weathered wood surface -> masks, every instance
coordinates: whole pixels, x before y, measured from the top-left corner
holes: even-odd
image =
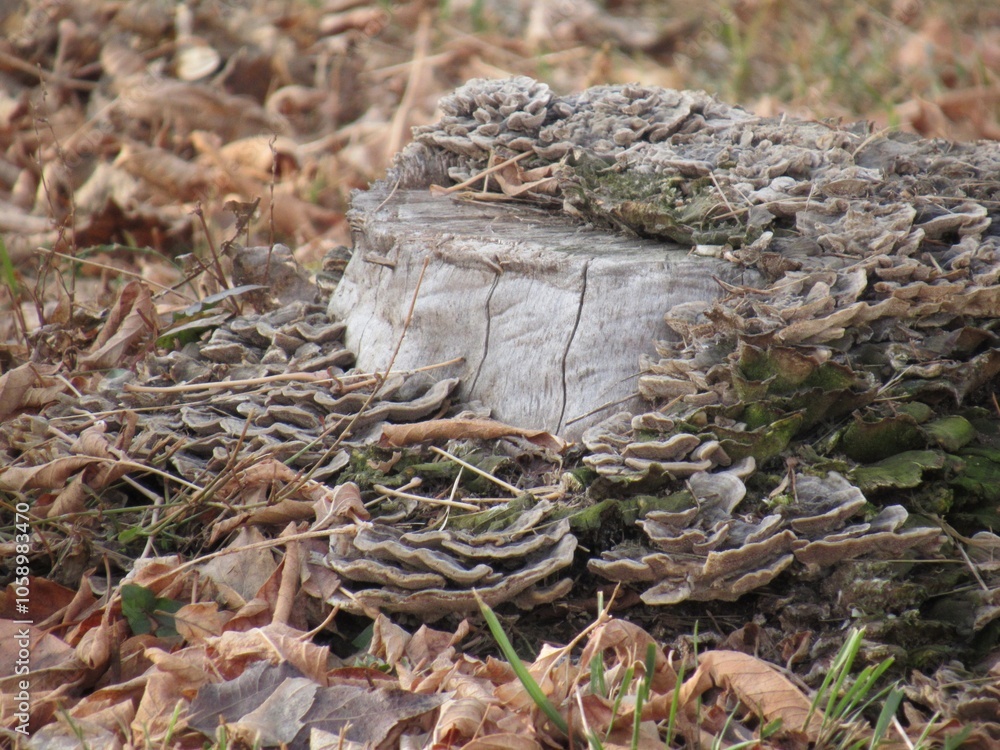
[[[637,407],[636,384],[641,353],[653,354],[654,341],[672,338],[662,317],[675,304],[716,298],[722,291],[715,278],[738,284],[755,282],[729,262],[691,255],[688,247],[636,239],[584,227],[558,212],[510,203],[484,203],[433,195],[426,189],[389,189],[384,183],[354,198],[355,252],[330,305],[330,311],[347,323],[346,344],[357,353],[360,369],[384,370],[398,342],[424,260],[429,259],[412,318],[393,366],[397,369],[419,368],[461,356],[465,361],[441,373],[462,378],[460,395],[465,401],[482,401],[497,418],[519,426],[546,429],[570,437],[616,411]]]

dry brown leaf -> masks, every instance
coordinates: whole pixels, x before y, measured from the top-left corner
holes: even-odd
[[[610,649],[614,652],[617,662],[623,670],[635,662],[642,666],[649,645],[653,645],[656,650],[655,668],[651,685],[654,693],[664,693],[673,690],[677,677],[661,647],[649,634],[637,625],[624,620],[613,619],[599,627],[591,634],[580,658],[580,663],[589,665],[594,657]],[[637,679],[642,670],[636,672]]]
[[[705,653],[700,657],[698,669],[681,687],[679,695],[680,705],[691,706],[694,699],[713,687],[721,687],[732,691],[744,705],[764,718],[767,723],[780,718],[785,731],[806,732],[805,720],[811,705],[809,698],[773,666],[753,656],[733,651],[716,650]],[[814,716],[810,723],[809,734],[813,738],[822,720],[822,716]]]
[[[167,734],[171,733],[176,724],[175,712],[178,705],[185,706],[189,700],[190,692],[214,678],[218,669],[214,661],[209,659],[203,647],[191,647],[175,654],[169,654],[158,648],[151,648],[146,651],[153,664],[148,673],[146,686],[130,727],[133,736],[145,738],[146,747],[154,747],[164,742]]]
[[[560,190],[558,180],[553,174],[556,169],[556,165],[548,165],[530,170],[523,170],[520,164],[515,162],[507,164],[492,175],[505,195],[512,198],[533,195],[558,195]]]
[[[393,623],[383,614],[379,614],[372,624],[372,637],[368,654],[381,659],[391,666],[395,666],[405,654],[406,647],[412,636],[401,627]]]
[[[101,461],[95,458],[74,456],[59,458],[41,466],[31,467],[9,467],[0,476],[0,489],[12,491],[21,491],[29,489],[59,489],[65,486],[68,479],[80,471]]]
[[[59,370],[57,365],[26,363],[3,374],[0,378],[0,421],[26,409],[37,409],[57,399],[59,394],[65,391],[66,387],[51,376]]]
[[[423,624],[415,633],[405,648],[406,656],[414,666],[419,667],[435,660],[444,653],[452,653],[455,645],[462,641],[472,629],[468,620],[463,619],[456,629],[454,633],[435,630]]]
[[[91,670],[100,673],[108,666],[111,656],[112,650],[117,648],[119,644],[119,639],[116,633],[117,628],[109,623],[106,618],[95,627],[88,630],[76,646],[75,651],[78,659]]]
[[[449,747],[456,746],[461,739],[475,736],[484,724],[489,707],[488,703],[476,698],[452,698],[442,706],[433,731],[433,740],[435,745]]]
[[[282,624],[274,623],[244,632],[226,631],[219,637],[205,639],[219,658],[227,662],[232,670],[231,674],[237,674],[245,665],[262,659],[270,661],[277,659],[289,662],[304,675],[322,685],[327,684],[327,674],[330,656],[329,648],[303,640],[301,631]]]
[[[243,526],[226,547],[231,553],[207,561],[198,566],[199,573],[220,586],[235,591],[245,603],[251,601],[277,567],[272,549],[248,549],[250,545],[264,540],[263,534],[255,527]]]
[[[198,643],[209,637],[220,635],[229,621],[232,617],[232,613],[220,611],[218,604],[214,602],[198,602],[183,606],[173,615],[176,631],[190,644]]]
[[[81,369],[88,370],[108,369],[123,366],[126,355],[132,353],[144,342],[155,340],[157,333],[157,318],[149,289],[143,282],[131,281],[123,288],[110,313],[108,319],[91,348],[89,353],[79,358],[78,363]]]
[[[93,598],[86,583],[80,588],[80,592],[75,592],[51,580],[33,576],[28,576],[27,584],[32,593],[31,615],[36,622],[42,623],[55,613],[65,609],[69,610],[76,596],[83,592],[82,597],[93,603]],[[12,580],[0,594],[0,619],[19,620],[16,610],[16,601],[15,584]],[[15,555],[16,548],[7,549],[0,545],[0,556]]]
[[[59,492],[51,503],[46,505],[38,504],[35,511],[41,516],[47,518],[58,518],[71,516],[86,511],[86,499],[92,496],[92,489],[84,479],[83,474],[77,474],[66,487]]]
[[[95,725],[117,734],[121,727],[128,726],[134,718],[135,710],[145,685],[145,680],[140,680],[130,683],[122,683],[96,691],[85,697],[67,713],[75,719],[86,719],[91,725]]]
[[[105,459],[113,459],[117,457],[105,435],[106,427],[103,423],[99,423],[84,430],[71,445],[69,450],[73,454]]]
[[[218,179],[212,169],[182,159],[163,149],[126,147],[122,151],[115,164],[135,177],[165,193],[166,197],[178,201],[187,202],[207,199],[211,187]]]
[[[505,734],[501,733],[477,738],[461,746],[461,750],[542,750],[542,745],[536,740],[523,734]]]
[[[36,705],[44,695],[79,681],[87,673],[87,667],[76,658],[75,650],[63,640],[32,625],[17,624],[10,620],[0,620],[0,656],[4,664],[15,665],[20,658],[19,650],[26,636],[29,642],[31,651],[30,668],[30,677],[32,693],[32,714],[36,709]],[[5,676],[0,676],[0,696],[3,702],[3,717],[12,716],[16,702],[14,698],[19,691],[18,682],[25,677],[17,674],[11,669]]]
[[[349,482],[336,486],[332,491],[325,485],[311,481],[306,483],[304,491],[314,503],[317,521],[314,528],[319,529],[328,527],[336,523],[342,523],[346,521],[366,520],[371,517],[364,505],[358,485],[353,482]]]
[[[273,505],[262,508],[254,509],[243,518],[243,523],[247,523],[259,525],[275,525],[306,520],[314,517],[314,503],[303,501],[284,499]]]
[[[273,622],[288,625],[291,621],[294,604],[304,569],[302,548],[299,542],[293,540],[286,542],[285,553],[277,572],[280,577],[279,589],[274,599],[273,614]],[[292,522],[285,529],[279,536],[286,537],[295,535],[295,526]],[[295,614],[301,622],[301,610]]]
[[[455,439],[472,439],[491,440],[506,437],[520,437],[547,449],[560,453],[567,447],[565,441],[545,431],[517,428],[494,420],[476,419],[440,419],[405,425],[383,425],[380,443],[383,447],[400,447],[426,441],[441,441]]]

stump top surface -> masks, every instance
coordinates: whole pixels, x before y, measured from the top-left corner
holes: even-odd
[[[524,203],[489,202],[432,195],[427,189],[399,189],[390,195],[384,186],[354,195],[352,217],[363,219],[365,232],[374,237],[379,231],[372,232],[373,224],[384,225],[397,223],[409,239],[419,238],[427,242],[456,241],[475,241],[495,252],[500,250],[512,260],[529,245],[555,252],[589,257],[606,256],[621,262],[632,260],[648,260],[652,254],[681,258],[690,253],[690,248],[677,243],[652,240],[610,232],[582,224],[557,210]]]

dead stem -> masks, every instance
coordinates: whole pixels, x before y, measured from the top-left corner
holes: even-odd
[[[472,185],[476,182],[502,169],[511,164],[513,164],[533,155],[533,151],[528,151],[494,165],[478,173],[464,182],[445,188],[435,185],[430,186],[431,193],[435,195],[444,195],[454,193],[464,189]]]
[[[448,459],[490,481],[511,493],[514,497],[518,497],[526,493],[516,487],[469,463],[436,446],[431,446],[430,450]]]
[[[465,510],[476,511],[480,510],[479,506],[468,503],[440,498],[436,498],[417,495],[392,489],[379,484],[373,484],[373,488],[377,491],[387,496],[413,500],[424,504],[446,506]]]

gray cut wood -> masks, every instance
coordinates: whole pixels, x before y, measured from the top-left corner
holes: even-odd
[[[429,259],[412,318],[393,366],[396,370],[418,368],[460,357],[465,361],[440,373],[461,378],[460,398],[489,406],[495,418],[523,427],[545,429],[574,439],[586,428],[618,411],[638,408],[637,379],[641,354],[654,355],[654,341],[672,339],[662,315],[676,304],[714,299],[723,291],[716,278],[738,285],[749,281],[734,263],[689,254],[690,247],[640,239],[585,227],[557,211],[516,203],[486,203],[432,195],[427,188],[435,175],[420,178],[410,174],[402,190],[385,181],[354,197],[355,251],[329,309],[347,323],[346,342],[363,370],[384,370],[401,336],[423,263]]]

